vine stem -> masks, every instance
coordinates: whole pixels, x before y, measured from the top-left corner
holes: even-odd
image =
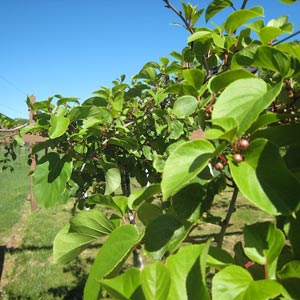
[[[232,196],[226,216],[222,223],[222,226],[220,232],[217,236],[216,238],[218,247],[221,248],[223,244],[225,234],[227,229],[232,215],[235,209],[235,208],[238,192],[239,191],[236,185],[234,188]]]

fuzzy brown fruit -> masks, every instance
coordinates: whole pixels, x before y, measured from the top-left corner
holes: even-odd
[[[237,153],[236,152],[233,156],[233,158],[234,162],[239,163],[243,161],[243,158],[241,154]]]
[[[222,163],[220,162],[219,162],[215,164],[215,168],[220,171],[221,169],[222,171],[224,167]]]
[[[241,139],[239,142],[239,147],[244,150],[248,148],[249,147],[249,143],[248,140],[244,139]]]

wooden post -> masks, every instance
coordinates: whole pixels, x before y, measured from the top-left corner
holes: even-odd
[[[30,176],[30,192],[31,210],[33,211],[37,209],[38,208],[37,204],[33,191],[33,178],[32,173]],[[36,159],[34,154],[32,154],[33,142],[30,138],[29,140],[30,150],[31,163],[30,168],[31,174],[35,169],[36,165]],[[29,125],[33,125],[35,122],[33,116],[33,112],[31,108],[29,110]],[[31,105],[32,104],[35,103],[35,96],[31,96],[29,97]]]

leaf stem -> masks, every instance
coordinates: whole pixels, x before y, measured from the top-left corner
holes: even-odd
[[[217,246],[220,248],[222,248],[224,237],[230,221],[232,215],[235,210],[235,208],[238,192],[239,191],[236,185],[234,188],[232,196],[226,216],[222,223],[222,226],[220,232],[216,237],[217,242]]]

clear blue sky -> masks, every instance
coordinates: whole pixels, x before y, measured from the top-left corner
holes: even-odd
[[[165,7],[163,0],[0,0],[0,112],[14,118],[19,117],[27,118],[28,114],[25,102],[27,95],[34,94],[38,100],[44,100],[55,94],[60,94],[67,97],[78,97],[82,101],[91,96],[93,91],[97,90],[101,86],[111,86],[111,81],[125,73],[129,82],[131,76],[137,73],[147,61],[158,61],[159,57],[167,57],[172,50],[180,51],[186,44],[188,35],[183,28],[169,25],[180,20]],[[290,6],[284,5],[277,0],[249,0],[248,7],[256,5],[265,5],[266,22],[271,18],[288,15],[290,20],[295,23],[295,30],[299,30],[300,1]],[[206,5],[211,1],[205,0],[189,0],[193,4]],[[180,8],[180,0],[170,0],[174,5]],[[233,0],[234,4],[240,5],[241,0]],[[198,24],[205,26],[203,17]],[[220,24],[221,19],[212,19]]]

